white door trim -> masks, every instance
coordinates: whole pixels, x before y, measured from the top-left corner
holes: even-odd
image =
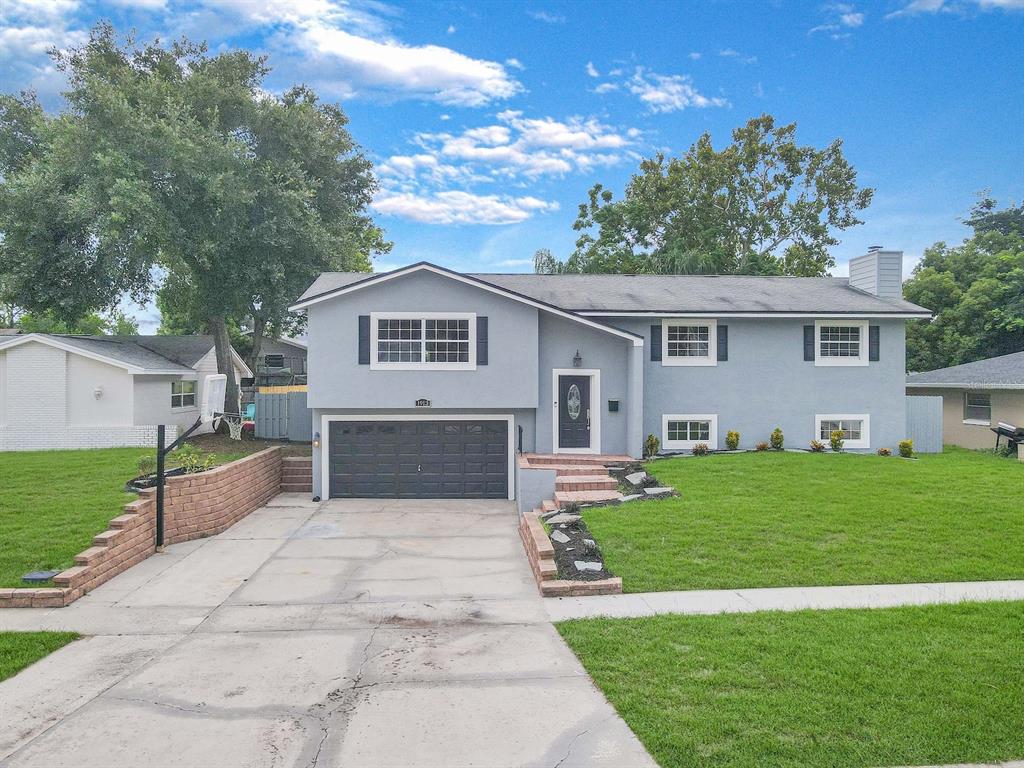
[[[552,370],[552,447],[553,453],[576,454],[601,454],[601,448],[600,371],[599,369],[559,368]],[[563,448],[559,447],[558,426],[559,412],[558,391],[558,379],[560,375],[568,375],[589,376],[591,380],[590,394],[591,444],[589,448]]]
[[[343,415],[325,414],[321,416],[321,498],[326,500],[330,498],[330,468],[329,457],[330,423],[336,421],[361,421],[365,422],[390,421],[507,421],[508,458],[507,465],[507,498],[512,501],[515,497],[514,480],[515,445],[514,438],[514,416],[510,414],[457,414],[423,413],[421,414],[347,414]]]

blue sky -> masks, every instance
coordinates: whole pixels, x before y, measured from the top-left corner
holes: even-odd
[[[395,246],[378,270],[425,259],[460,270],[529,271],[534,250],[546,246],[562,258],[573,249],[575,210],[595,181],[620,193],[641,158],[660,150],[681,154],[706,130],[721,147],[732,129],[764,111],[798,124],[798,141],[822,146],[838,136],[863,183],[878,190],[862,226],[846,232],[834,254],[844,275],[846,261],[873,243],[906,251],[908,270],[925,247],[938,240],[959,241],[966,232],[958,222],[983,187],[1005,203],[1024,194],[1024,0],[893,0],[815,3],[738,1],[657,3],[531,2],[343,2],[339,0],[106,0],[0,0],[0,77],[6,90],[34,87],[49,107],[60,105],[61,76],[49,66],[44,49],[81,43],[91,23],[105,18],[143,38],[187,36],[208,41],[212,50],[242,46],[269,55],[271,90],[304,81],[343,106],[351,119],[351,131],[376,165],[381,184],[374,211]]]

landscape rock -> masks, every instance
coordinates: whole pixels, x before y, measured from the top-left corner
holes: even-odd
[[[643,471],[639,471],[625,476],[625,480],[632,485],[637,486],[642,485],[647,478],[647,473]]]
[[[582,516],[568,513],[559,513],[550,517],[545,521],[550,524],[573,523],[580,520]]]
[[[643,494],[633,494],[624,496],[620,499],[620,503],[623,503],[643,498]]]
[[[604,565],[600,562],[574,561],[574,564],[577,570],[581,571],[601,571]]]
[[[656,496],[671,495],[674,490],[670,487],[649,487],[644,489],[644,493],[648,496]]]
[[[551,532],[550,538],[555,541],[561,543],[566,543],[571,540],[569,536],[559,530],[556,530]]]

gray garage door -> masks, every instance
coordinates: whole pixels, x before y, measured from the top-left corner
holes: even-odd
[[[506,421],[439,421],[332,422],[329,435],[330,496],[336,498],[508,498],[508,438]]]

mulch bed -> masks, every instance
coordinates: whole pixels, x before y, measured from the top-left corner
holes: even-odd
[[[593,536],[588,530],[584,521],[580,521],[550,525],[552,532],[559,531],[569,537],[569,542],[560,542],[552,538],[551,542],[553,546],[560,578],[575,581],[595,581],[610,578],[614,575],[603,566],[604,560],[596,541],[592,547],[584,541],[593,541]],[[600,570],[578,570],[575,565],[576,561],[599,562],[603,564]]]
[[[281,447],[283,457],[310,457],[312,448],[310,444],[276,440],[260,439],[244,434],[241,441],[232,440],[228,435],[216,433],[191,436],[185,440],[205,453],[211,453],[224,455],[247,454],[255,453],[271,447]]]

